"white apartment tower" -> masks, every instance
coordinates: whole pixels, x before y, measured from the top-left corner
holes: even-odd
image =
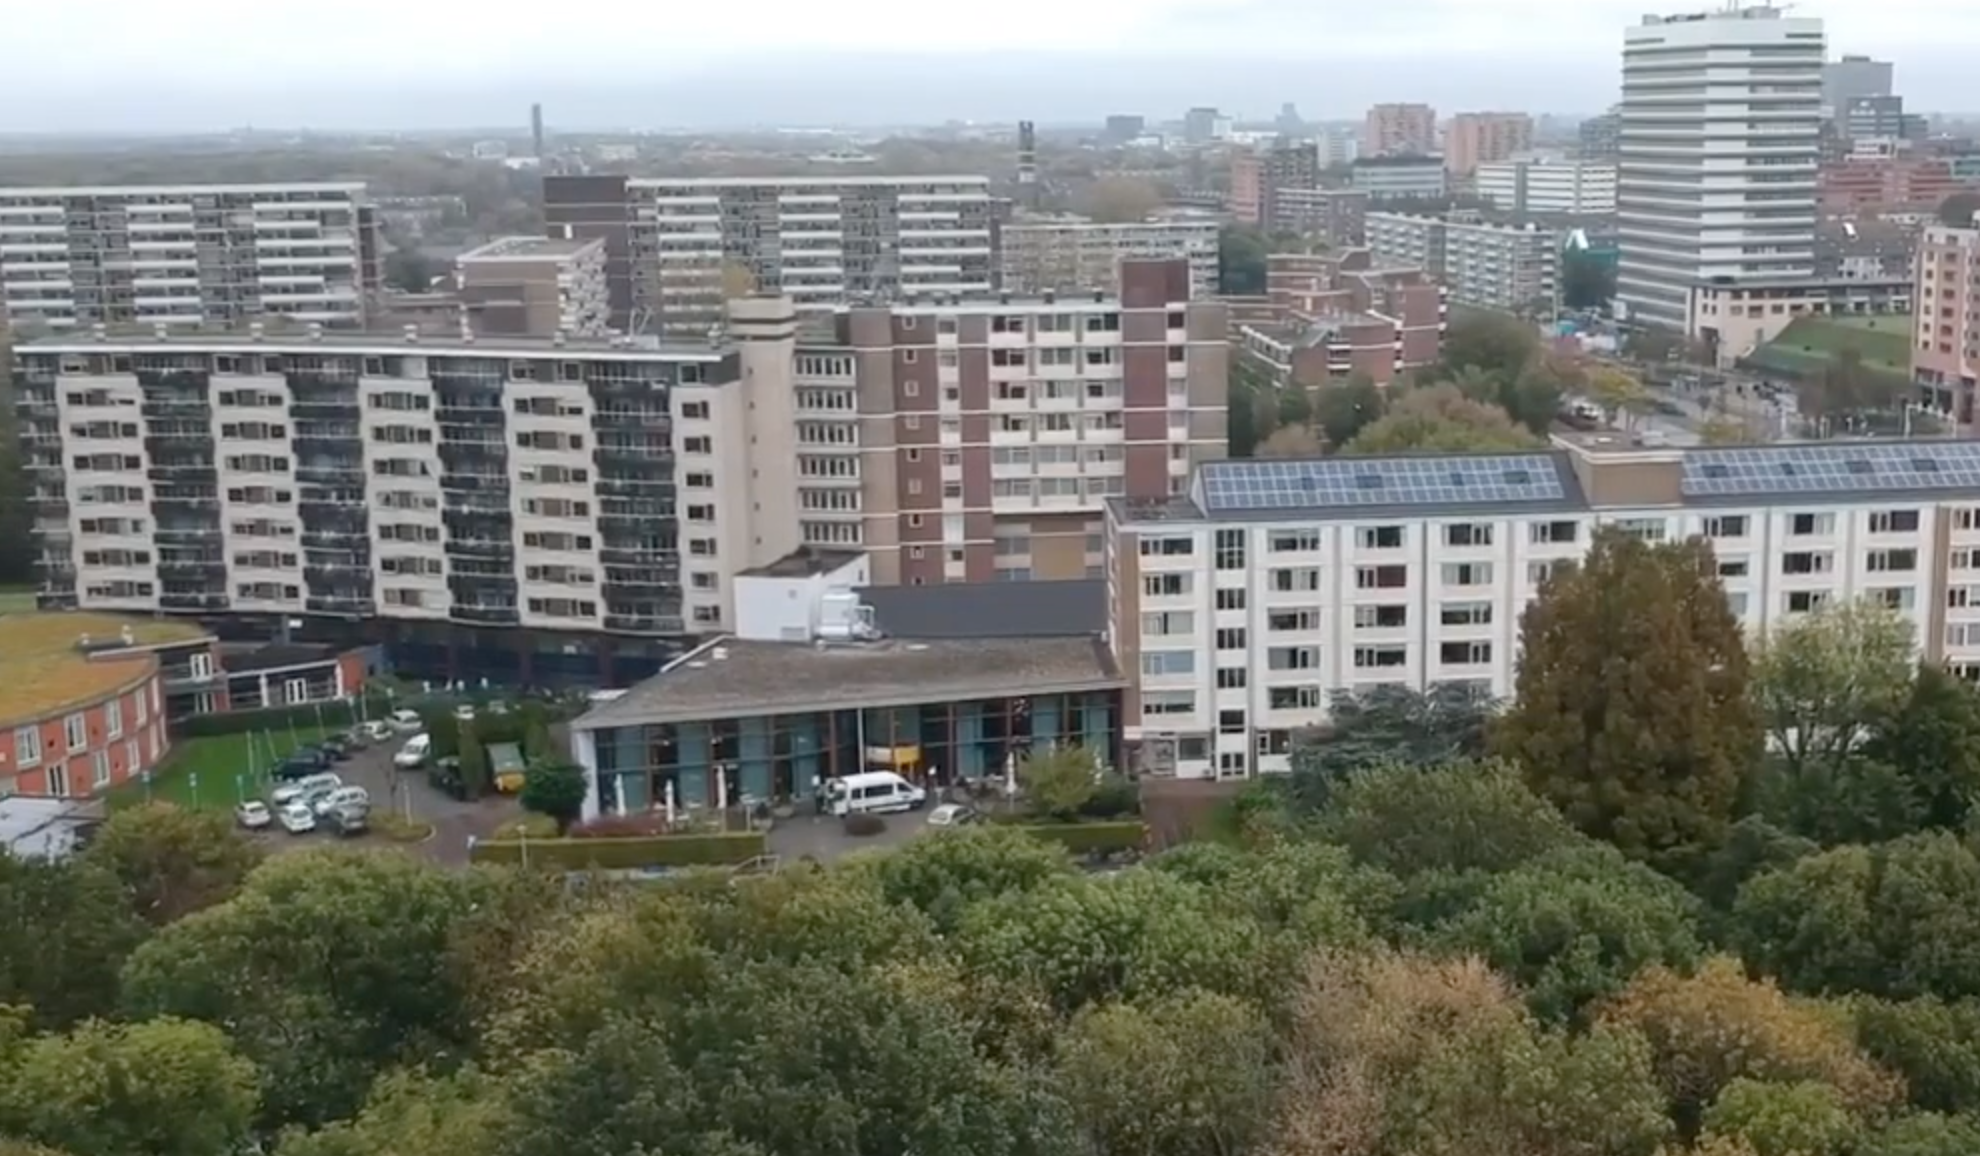
[[[1732,283],[1813,275],[1825,45],[1821,20],[1788,16],[1781,8],[1751,7],[1664,17],[1648,17],[1626,32],[1623,60],[1617,206],[1620,258],[1618,294],[1631,320],[1661,327],[1683,327],[1689,287],[1700,282]]]
[[[13,324],[63,330],[96,324],[235,325],[258,319],[354,328],[363,322],[365,291],[375,286],[378,256],[373,222],[362,182],[218,185],[0,188],[0,310]]]

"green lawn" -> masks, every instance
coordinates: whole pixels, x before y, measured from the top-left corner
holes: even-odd
[[[1909,377],[1912,318],[1907,315],[1833,315],[1829,316],[1803,316],[1794,319],[1773,342],[1768,343],[1761,352],[1787,353],[1790,358],[1811,360],[1818,364],[1825,363],[1847,348],[1855,348],[1868,369]]]
[[[133,782],[119,787],[108,796],[108,805],[114,810],[142,804],[149,799],[200,809],[228,809],[244,798],[258,798],[266,794],[266,774],[274,762],[296,748],[346,728],[309,726],[267,734],[214,736],[178,740],[164,764],[148,784]]]
[[[33,612],[36,608],[36,591],[31,587],[9,587],[0,587],[0,614]]]

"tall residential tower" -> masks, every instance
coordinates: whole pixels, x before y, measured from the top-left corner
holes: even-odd
[[[1812,276],[1825,50],[1822,22],[1789,16],[1780,8],[1750,7],[1645,19],[1625,34],[1618,171],[1619,297],[1631,321],[1672,329],[1684,326],[1693,285]]]

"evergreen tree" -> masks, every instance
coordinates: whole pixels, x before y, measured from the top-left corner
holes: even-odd
[[[1668,865],[1687,864],[1720,842],[1762,744],[1762,725],[1748,692],[1748,657],[1738,622],[1728,607],[1711,552],[1702,541],[1652,546],[1613,529],[1599,532],[1584,563],[1555,575],[1522,617],[1523,650],[1515,682],[1515,703],[1494,731],[1495,750],[1521,766],[1530,785],[1585,832],[1613,842],[1627,853]]]

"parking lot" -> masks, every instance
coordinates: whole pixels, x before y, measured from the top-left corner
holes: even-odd
[[[433,826],[432,836],[411,849],[444,864],[464,865],[468,860],[469,837],[486,837],[521,813],[514,799],[496,796],[473,802],[458,801],[430,787],[423,771],[398,772],[391,760],[410,735],[395,735],[385,741],[372,744],[330,767],[348,785],[362,786],[369,794],[373,818],[387,811]],[[274,824],[252,837],[277,852],[334,842],[338,837],[323,831],[293,836]],[[353,845],[400,846],[374,831],[346,840]]]

